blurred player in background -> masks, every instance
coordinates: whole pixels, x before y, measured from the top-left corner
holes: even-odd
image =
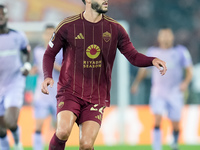
[[[164,69],[160,72],[163,76],[166,71],[165,62],[157,58],[152,57],[148,57],[142,54],[138,53],[131,43],[128,35],[122,26],[117,22],[104,14],[108,9],[108,0],[83,0],[86,6],[86,8],[84,12],[75,16],[69,17],[60,23],[54,33],[47,49],[45,52],[43,60],[43,68],[45,80],[42,84],[42,92],[49,95],[48,85],[53,86],[54,81],[52,77],[52,71],[55,57],[62,47],[63,49],[63,61],[58,84],[57,99],[57,127],[56,132],[52,138],[49,146],[49,150],[64,150],[65,144],[69,137],[73,126],[75,122],[79,125],[80,131],[80,150],[94,150],[93,146],[101,125],[104,108],[110,105],[111,74],[117,48],[119,48],[120,52],[125,55],[128,60],[134,65],[141,67],[151,66],[153,65],[159,68],[163,65]]]
[[[15,143],[14,148],[15,150],[19,150],[23,149],[20,140],[20,132],[17,123],[20,110],[23,104],[24,95],[25,81],[25,77],[31,69],[30,60],[30,45],[29,47],[27,39],[23,33],[7,28],[8,16],[7,9],[4,5],[0,5],[0,150],[9,150],[9,142],[7,136],[7,128],[11,131],[14,138]],[[23,65],[21,56],[21,52],[24,56],[26,62]]]
[[[181,45],[174,46],[174,35],[171,29],[166,27],[161,29],[158,34],[158,41],[159,47],[150,47],[147,52],[147,56],[154,56],[159,58],[165,61],[167,65],[168,70],[165,76],[160,76],[154,68],[152,68],[152,83],[150,99],[150,105],[153,112],[155,116],[155,125],[153,133],[153,150],[162,150],[160,125],[163,111],[167,109],[169,119],[172,121],[174,141],[172,145],[172,150],[178,150],[178,144],[177,146],[179,134],[179,123],[181,116],[181,110],[184,103],[184,93],[187,89],[190,82],[192,78],[192,61],[188,49]],[[141,68],[138,72],[135,80],[132,85],[132,93],[136,93],[138,89],[140,83],[147,73],[147,69]]]
[[[37,74],[37,83],[36,90],[34,96],[34,113],[36,120],[36,124],[35,131],[33,139],[33,149],[36,150],[42,150],[44,149],[43,145],[43,141],[41,133],[42,128],[44,121],[51,113],[53,126],[55,129],[56,125],[56,103],[57,105],[56,96],[57,86],[54,86],[48,90],[50,91],[49,95],[46,95],[41,92],[41,85],[44,79],[42,68],[42,64],[43,56],[44,54],[49,41],[55,29],[54,25],[46,25],[45,30],[43,34],[44,45],[40,46],[42,45],[36,47],[33,52],[34,54],[34,64],[30,73],[33,74]],[[54,64],[53,77],[55,82],[57,83],[58,81],[60,71],[61,67],[62,57],[61,51],[57,54],[56,59]]]

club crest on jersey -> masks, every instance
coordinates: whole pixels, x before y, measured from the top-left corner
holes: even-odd
[[[111,38],[111,33],[110,33],[107,31],[103,33],[103,38],[105,42],[109,42]]]
[[[64,102],[60,102],[58,105],[59,110],[60,109],[64,106]]]
[[[93,44],[89,46],[86,51],[86,55],[90,58],[93,59],[97,58],[100,54],[100,50],[101,51],[99,47],[100,46],[98,46],[94,44]]]

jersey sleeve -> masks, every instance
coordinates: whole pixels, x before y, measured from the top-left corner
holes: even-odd
[[[139,67],[145,67],[154,65],[152,63],[152,62],[155,57],[149,57],[138,52],[135,48],[130,40],[130,39],[127,33],[124,28],[120,25],[118,27],[118,44],[117,46],[120,51],[127,59],[132,65]]]
[[[27,51],[28,41],[27,37],[26,37],[25,33],[21,32],[19,32],[21,41],[20,48],[22,51],[26,52]]]
[[[62,28],[58,29],[60,30],[54,32],[50,41],[49,40],[49,45],[48,45],[43,57],[43,67],[44,79],[48,78],[46,77],[52,78],[53,65],[55,60],[55,58],[57,54],[64,46],[65,41],[62,35],[63,34],[62,32]]]
[[[181,65],[185,68],[187,68],[187,67],[192,65],[192,59],[190,54],[187,48],[183,46],[180,45],[176,47],[178,48],[180,52],[182,57],[181,61]]]

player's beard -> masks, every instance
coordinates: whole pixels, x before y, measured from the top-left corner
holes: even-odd
[[[103,14],[107,12],[107,10],[103,10],[100,5],[96,2],[95,2],[91,4],[91,7],[94,11],[95,9],[97,13],[102,14]]]
[[[2,19],[0,21],[0,29],[3,29],[7,27],[7,25],[8,19],[6,18]]]
[[[8,23],[3,23],[5,24],[0,24],[0,29],[2,29],[6,28],[7,24]]]

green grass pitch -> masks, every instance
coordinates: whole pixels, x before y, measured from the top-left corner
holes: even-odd
[[[95,146],[94,149],[97,150],[152,150],[150,145],[144,145],[140,146]],[[200,145],[181,145],[179,146],[180,150],[200,150]],[[66,147],[65,150],[79,150],[79,148],[77,147]],[[171,150],[169,146],[164,145],[163,148],[163,150]],[[32,150],[32,148],[27,148],[29,147],[25,148],[23,149],[25,150]],[[48,147],[46,147],[45,150],[48,150]]]

